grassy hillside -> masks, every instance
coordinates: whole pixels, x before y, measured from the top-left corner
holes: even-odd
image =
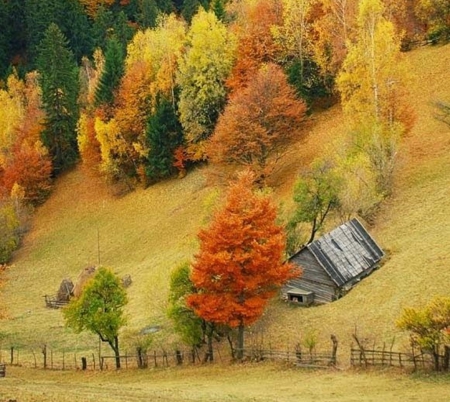
[[[191,258],[197,247],[195,235],[204,222],[214,201],[214,191],[205,178],[208,167],[190,173],[185,179],[168,181],[134,192],[119,199],[112,197],[102,182],[77,169],[60,179],[49,201],[37,211],[30,231],[7,273],[7,282],[2,292],[1,303],[7,307],[8,319],[2,322],[0,330],[8,335],[7,343],[24,344],[45,342],[54,347],[77,347],[96,340],[90,335],[75,336],[63,327],[62,313],[44,308],[43,294],[55,293],[64,276],[75,280],[82,267],[99,262],[111,267],[120,275],[130,274],[134,282],[129,289],[129,328],[138,329],[151,324],[162,325],[169,334],[170,326],[164,314],[170,271],[180,263]],[[417,305],[437,294],[448,294],[450,279],[450,196],[450,129],[434,119],[432,102],[438,99],[450,99],[450,88],[446,84],[450,79],[450,46],[421,48],[407,55],[415,75],[411,85],[411,96],[417,122],[413,131],[404,141],[393,197],[387,201],[370,231],[390,255],[383,267],[362,282],[344,298],[332,304],[306,309],[293,308],[275,301],[262,319],[267,336],[273,341],[283,345],[296,343],[302,334],[315,329],[324,341],[334,332],[346,345],[356,324],[359,332],[379,342],[390,341],[394,335],[400,339],[393,322],[405,305]],[[290,203],[292,187],[299,170],[322,152],[324,145],[344,132],[339,106],[315,116],[309,124],[307,138],[292,147],[273,179],[275,195],[279,202]]]

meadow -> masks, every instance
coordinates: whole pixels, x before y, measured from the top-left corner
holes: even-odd
[[[217,200],[219,190],[210,183],[207,166],[189,172],[186,178],[165,181],[118,198],[112,194],[104,182],[79,167],[59,179],[49,200],[37,210],[23,244],[5,273],[6,282],[0,296],[7,317],[0,322],[3,347],[38,347],[44,343],[56,350],[83,350],[97,347],[97,338],[89,334],[75,335],[65,327],[60,311],[47,309],[42,296],[56,292],[62,279],[69,277],[74,280],[85,266],[98,263],[111,267],[119,276],[130,274],[133,282],[128,291],[130,302],[127,307],[128,325],[123,332],[124,337],[147,326],[156,325],[162,329],[154,338],[154,347],[177,345],[178,341],[165,314],[170,273],[180,263],[191,259],[198,246],[195,233],[206,223]],[[435,101],[450,100],[450,89],[445,83],[450,80],[450,46],[422,47],[406,54],[413,76],[409,87],[413,114],[416,120],[413,130],[403,141],[392,195],[382,206],[369,230],[386,252],[387,257],[381,267],[343,298],[331,304],[306,309],[296,308],[274,300],[258,324],[250,330],[260,333],[275,346],[293,346],[309,333],[316,332],[320,344],[327,349],[332,332],[340,341],[343,368],[348,365],[345,354],[352,340],[351,335],[355,330],[371,344],[395,343],[397,349],[408,349],[408,336],[396,328],[395,321],[405,306],[419,306],[437,295],[448,295],[450,279],[450,128],[435,119]],[[98,373],[54,372],[10,367],[7,378],[0,381],[0,401],[15,397],[18,401],[71,400],[139,400],[152,398],[163,401],[189,400],[196,401],[273,401],[277,400],[328,401],[395,401],[448,400],[448,377],[409,376],[396,372],[311,372],[270,365],[219,366],[180,369]],[[270,182],[275,199],[285,211],[292,207],[292,187],[299,172],[335,138],[345,132],[340,106],[312,115],[306,127],[307,137],[293,146]]]

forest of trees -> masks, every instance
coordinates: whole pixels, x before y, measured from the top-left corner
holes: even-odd
[[[178,174],[184,175],[189,167],[208,161],[224,178],[243,168],[252,168],[260,185],[264,185],[288,145],[306,135],[303,122],[308,115],[340,98],[348,124],[348,138],[333,146],[340,151],[321,162],[333,173],[346,180],[332,186],[342,214],[369,214],[381,199],[389,193],[400,138],[411,129],[415,117],[407,102],[408,73],[402,62],[402,52],[424,42],[446,41],[450,35],[450,12],[446,2],[417,0],[192,0],[1,0],[0,5],[0,200],[0,217],[3,233],[0,248],[0,262],[6,262],[20,240],[31,207],[44,202],[50,191],[53,179],[78,162],[126,190]]]
[[[283,263],[286,244],[290,252],[298,245],[298,225],[312,225],[307,241],[312,241],[331,212],[345,218],[357,214],[369,218],[381,200],[390,194],[401,138],[412,129],[415,115],[408,102],[408,70],[403,61],[403,53],[420,44],[450,40],[450,8],[445,1],[419,0],[0,0],[0,211],[0,264],[7,262],[18,245],[33,207],[46,201],[54,179],[77,163],[103,177],[112,185],[128,190],[177,175],[184,176],[190,167],[208,162],[219,173],[216,178],[228,178],[243,171],[238,182],[230,186],[224,208],[216,213],[209,228],[199,232],[200,250],[193,263],[184,265],[173,279],[170,314],[187,341],[195,347],[201,337],[225,336],[224,328],[238,328],[237,357],[244,347],[244,327],[257,320],[275,289],[292,275],[292,267]],[[332,152],[323,144],[324,154],[300,175],[294,189],[295,212],[284,227],[278,225],[275,205],[251,187],[263,188],[289,145],[307,135],[304,121],[325,106],[341,102],[348,134],[332,143]],[[79,319],[75,303],[68,319],[76,329],[97,332],[119,353],[117,331],[123,323],[121,316],[114,317],[117,324],[113,333],[103,334],[95,317],[88,325]],[[127,299],[119,290],[118,306],[122,307]],[[105,282],[116,284],[106,273]]]

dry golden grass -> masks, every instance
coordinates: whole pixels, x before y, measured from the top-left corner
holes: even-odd
[[[448,376],[406,376],[396,371],[376,372],[339,372],[305,371],[270,365],[240,365],[229,367],[222,367],[218,365],[178,369],[111,372],[105,373],[93,372],[56,372],[37,370],[26,370],[19,368],[8,368],[7,378],[0,379],[0,401],[14,399],[21,402],[62,402],[85,401],[105,402],[120,401],[147,401],[182,402],[193,401],[216,402],[220,401],[297,402],[351,402],[421,401],[428,400],[439,402],[448,402]]]
[[[129,329],[138,329],[151,324],[163,325],[163,336],[170,336],[170,326],[164,314],[170,271],[181,262],[191,258],[197,247],[195,235],[208,215],[206,205],[212,198],[213,188],[207,187],[202,168],[190,173],[185,179],[162,182],[145,190],[140,189],[119,199],[113,198],[100,180],[88,176],[79,168],[61,178],[48,202],[37,211],[32,227],[7,274],[7,282],[2,291],[1,303],[7,307],[8,319],[1,322],[0,331],[8,335],[6,342],[25,345],[47,343],[50,347],[74,350],[96,345],[96,339],[88,334],[76,336],[64,328],[61,313],[44,308],[43,294],[56,292],[61,280],[68,275],[75,279],[82,268],[98,261],[98,245],[101,263],[111,267],[120,275],[131,274],[133,283],[129,290]],[[256,328],[264,328],[266,339],[280,346],[294,346],[306,332],[316,330],[323,345],[327,347],[330,334],[335,333],[341,342],[341,363],[346,364],[345,354],[356,326],[361,335],[380,345],[395,338],[397,347],[406,345],[406,337],[395,329],[395,320],[405,305],[418,305],[436,295],[449,293],[450,264],[450,129],[433,118],[433,101],[450,98],[450,89],[446,84],[450,79],[450,46],[421,48],[407,55],[415,75],[410,95],[417,118],[413,131],[404,141],[394,194],[384,205],[371,231],[389,255],[384,265],[338,302],[319,307],[299,309],[274,301]],[[177,377],[148,374],[122,375],[131,395],[139,392],[138,379],[149,377],[149,383],[157,380],[161,386],[153,391],[163,400],[232,400],[276,400],[275,382],[268,381],[269,373],[297,399],[300,392],[312,401],[314,384],[339,384],[337,394],[323,393],[318,400],[398,400],[404,391],[411,396],[400,400],[421,400],[427,388],[422,383],[415,394],[408,379],[387,375],[345,374],[301,374],[291,372],[284,377],[271,368],[257,369],[263,371],[254,377],[246,372],[231,371],[226,377],[230,383],[237,383],[249,392],[243,398],[224,387],[219,391],[205,386],[195,376],[206,375],[206,370],[183,372],[196,387],[186,391],[175,383]],[[310,121],[307,138],[293,147],[272,180],[275,196],[281,202],[290,203],[293,184],[300,169],[310,163],[331,141],[345,131],[339,107],[333,107]],[[87,397],[101,401],[100,390],[106,387],[117,390],[112,383],[121,379],[122,374],[97,380],[94,375],[85,385],[80,374],[64,374],[62,378],[71,378]],[[354,383],[360,394],[344,393],[344,387]],[[363,391],[373,380],[372,397],[363,398]],[[294,388],[296,382],[313,384],[311,388]],[[60,379],[55,376],[53,394],[57,395]],[[153,392],[151,386],[146,384],[142,392]],[[45,382],[38,376],[31,384]],[[267,399],[262,398],[263,389],[267,392]],[[391,394],[383,394],[384,385]],[[91,396],[89,386],[96,389]],[[437,386],[437,401],[441,387]],[[174,394],[164,393],[165,388]]]

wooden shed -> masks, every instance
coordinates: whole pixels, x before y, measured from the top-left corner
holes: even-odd
[[[287,300],[293,299],[295,293],[308,295],[308,297],[300,298],[295,301],[304,300],[307,304],[311,303],[311,299],[317,304],[331,302],[344,295],[357,283],[373,271],[385,254],[360,222],[356,219],[352,219],[304,247],[291,257],[289,261],[302,267],[303,273],[301,277],[291,280],[283,290],[284,295]]]

